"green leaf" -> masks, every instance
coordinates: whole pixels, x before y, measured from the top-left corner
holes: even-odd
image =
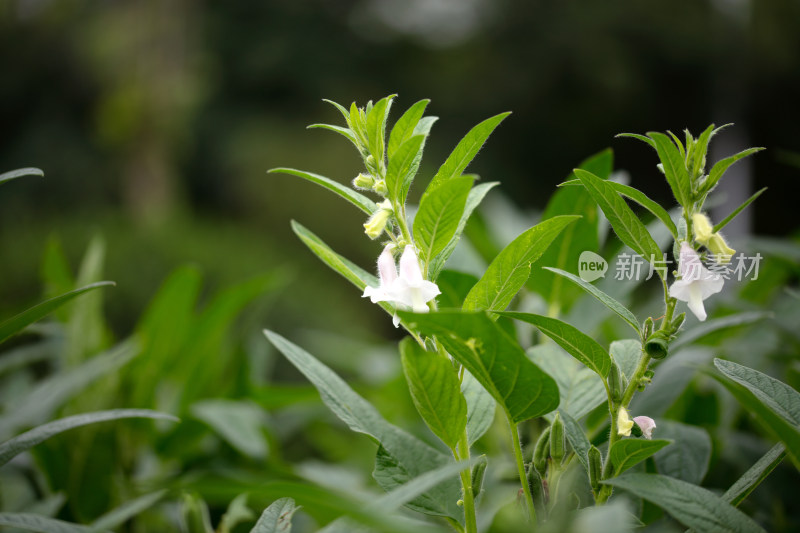
[[[560,416],[563,422],[566,436],[575,453],[588,475],[589,471],[588,454],[591,444],[581,426],[578,422],[563,410],[559,409]]]
[[[712,123],[706,130],[704,130],[695,142],[692,157],[692,167],[690,177],[695,176],[699,176],[703,170],[706,159],[707,150],[710,139],[720,130],[726,126],[715,129]]]
[[[654,141],[648,137],[639,134],[629,133],[621,133],[616,135],[616,137],[627,137],[636,139],[646,143],[656,150],[656,145]]]
[[[729,215],[724,219],[714,226],[712,230],[714,233],[718,232],[722,229],[731,221],[742,211],[748,206],[764,192],[768,189],[765,187],[755,193],[739,206]]]
[[[132,500],[128,501],[116,508],[104,514],[92,522],[91,526],[94,531],[117,528],[127,521],[153,506],[163,498],[167,493],[167,489],[164,489],[146,494]]]
[[[385,132],[388,115],[393,99],[396,95],[390,95],[378,101],[368,113],[366,125],[368,137],[368,145],[371,153],[380,165],[384,161],[385,147]]]
[[[712,448],[711,439],[707,431],[702,428],[668,420],[658,419],[654,432],[661,438],[673,441],[672,445],[660,451],[653,457],[659,473],[697,485],[700,485],[708,469]]]
[[[247,505],[248,493],[242,493],[232,500],[229,504],[224,514],[220,520],[216,533],[230,533],[238,524],[251,521],[255,518],[255,514]]]
[[[610,344],[609,351],[612,358],[618,365],[622,372],[628,379],[632,378],[636,368],[642,355],[642,346],[640,340],[628,339],[614,341]]]
[[[330,104],[336,108],[343,115],[349,126],[350,118],[350,114],[348,110],[344,107],[336,102],[328,99],[321,99],[325,102]]]
[[[265,329],[265,334],[270,341],[318,390],[323,401],[331,411],[354,431],[368,435],[378,441],[397,462],[399,467],[412,478],[450,462],[448,457],[401,429],[387,422],[370,403],[354,392],[339,376],[308,353],[279,335]],[[458,482],[442,484],[426,493],[426,497],[431,506],[427,512],[457,518],[463,514],[455,504],[457,498],[452,497],[460,490]]]
[[[2,512],[0,515],[0,526],[7,526],[29,531],[44,533],[108,533],[107,530],[99,530],[89,527],[29,513],[18,513]]]
[[[549,200],[541,219],[546,220],[559,215],[578,215],[583,217],[567,227],[540,258],[541,263],[563,269],[574,269],[584,251],[599,251],[598,226],[599,219],[597,205],[576,178],[577,187],[559,189]],[[531,276],[527,283],[528,288],[541,294],[554,310],[567,310],[581,293],[576,288],[565,284],[564,280],[547,271],[539,271],[537,275]],[[591,172],[606,180],[613,169],[613,154],[609,148],[582,162],[578,167]]]
[[[419,168],[425,141],[425,135],[414,135],[402,143],[390,160],[386,175],[386,184],[388,191],[388,197],[396,199],[399,204],[403,204],[408,190]]]
[[[717,184],[729,167],[739,160],[743,158],[765,149],[762,147],[754,147],[742,151],[734,155],[719,161],[712,167],[705,181],[702,185],[702,192],[705,193],[710,192]]]
[[[267,172],[272,173],[282,173],[296,176],[307,180],[317,184],[333,192],[351,203],[366,213],[370,215],[376,211],[377,207],[375,203],[367,197],[329,178],[316,174],[289,168],[281,168],[273,168]]]
[[[726,377],[748,389],[752,393],[764,404],[787,421],[796,425],[800,425],[800,394],[790,386],[780,381],[753,369],[733,362],[715,358],[714,364]]]
[[[785,446],[781,443],[777,443],[749,469],[723,494],[721,498],[732,505],[737,506],[782,462],[786,455],[786,451]]]
[[[575,168],[575,173],[591,196],[598,204],[616,233],[623,242],[646,260],[651,262],[663,260],[663,254],[644,225],[609,183],[588,172]]]
[[[472,289],[468,295],[463,306],[465,310],[485,309],[495,311],[501,311],[505,309],[517,293],[524,285],[530,274],[532,264],[539,259],[546,249],[566,226],[580,217],[574,216],[557,216],[536,225],[521,234],[497,255],[479,281]]]
[[[0,466],[5,464],[18,454],[46,440],[55,435],[74,428],[96,423],[126,418],[142,418],[161,419],[173,421],[180,421],[176,417],[166,414],[144,409],[116,409],[112,410],[80,414],[56,420],[37,427],[29,431],[0,444]]]
[[[339,134],[343,136],[349,140],[358,148],[358,142],[354,133],[348,128],[341,127],[339,126],[321,123],[316,123],[308,126],[309,129],[316,129],[316,128],[329,130]]]
[[[449,179],[456,177],[461,176],[468,165],[476,155],[485,142],[494,130],[510,113],[506,112],[497,115],[483,121],[471,129],[459,143],[444,163],[439,169],[429,185],[430,190],[437,187]]]
[[[399,147],[415,133],[415,129],[420,121],[430,100],[425,99],[417,102],[406,111],[397,121],[391,131],[389,138],[387,154],[390,162]]]
[[[670,444],[672,441],[664,440],[652,440],[632,438],[625,438],[614,443],[611,449],[610,458],[614,467],[614,471],[616,476],[651,456],[664,447]]]
[[[633,473],[620,477],[602,481],[628,491],[653,503],[662,508],[684,525],[698,531],[711,531],[743,533],[765,533],[763,529],[749,517],[707,490],[686,482],[655,474],[643,474]]]
[[[556,381],[560,395],[559,410],[568,414],[576,419],[581,419],[598,406],[607,401],[607,393],[606,388],[602,380],[596,373],[580,363],[555,344],[551,343],[536,345],[527,351],[529,358]]]
[[[530,313],[510,312],[501,312],[500,315],[523,321],[534,325],[543,333],[552,339],[577,360],[595,372],[603,378],[607,377],[611,364],[611,359],[607,351],[596,341],[573,326],[560,320]]]
[[[23,168],[10,171],[0,174],[0,185],[13,179],[25,176],[44,176],[44,173],[41,169],[29,167],[30,168]]]
[[[715,364],[719,370],[723,372],[723,376],[712,372],[707,372],[710,376],[720,381],[755,418],[770,433],[786,444],[787,451],[796,466],[800,470],[800,428],[793,420],[796,407],[796,391],[788,392],[785,384],[775,385],[776,380],[748,368],[715,359]],[[716,364],[722,361],[722,365]]]
[[[399,312],[412,329],[418,330],[427,335],[435,335],[451,355],[463,365],[486,389],[503,408],[510,420],[516,423],[548,413],[558,406],[559,397],[558,388],[554,380],[529,360],[518,344],[484,313],[469,313],[457,311],[442,311],[428,314],[418,314]]]
[[[641,331],[635,315],[619,302],[593,285],[570,273],[556,268],[546,267],[542,267],[571,281],[583,289],[598,300],[628,323],[641,336]]]
[[[470,190],[465,205],[463,213],[453,236],[438,256],[434,258],[429,267],[429,278],[433,280],[437,280],[442,269],[450,256],[455,249],[459,241],[468,220],[471,215],[491,189],[498,185],[498,182],[490,182],[477,185]],[[459,308],[463,301],[459,304]]]
[[[437,298],[437,302],[440,308],[461,308],[463,302],[472,286],[479,281],[477,277],[471,274],[446,269],[437,277],[436,282],[441,292]],[[2,373],[3,365],[3,360],[0,358],[0,373]]]
[[[467,425],[468,445],[471,446],[488,431],[492,424],[495,416],[496,404],[490,393],[474,378],[470,372],[465,370],[461,384],[461,391],[465,399],[467,406]]]
[[[54,411],[97,379],[118,369],[132,360],[140,352],[136,341],[126,340],[106,352],[97,355],[76,367],[43,380],[26,394],[7,407],[6,413],[0,419],[0,438],[4,438],[21,428],[39,424],[52,415]]]
[[[252,528],[250,533],[291,533],[291,519],[294,513],[299,509],[292,498],[281,498],[273,503],[264,510],[255,526]]]
[[[751,324],[772,316],[771,312],[759,311],[750,311],[726,316],[721,318],[708,320],[697,325],[680,333],[677,339],[671,343],[670,348],[673,352],[678,349],[695,343],[707,335],[719,330]]]
[[[454,236],[464,211],[465,205],[473,182],[472,178],[462,176],[451,180],[432,190],[428,189],[421,198],[418,210],[413,222],[413,234],[419,248],[427,271],[428,264],[440,253]]]
[[[460,389],[461,384],[456,370],[449,358],[434,352],[426,352],[412,337],[406,337],[400,344],[402,366],[415,407],[432,432],[448,446],[451,450],[455,448],[467,425],[467,405]]]
[[[649,132],[648,136],[654,140],[655,146],[664,169],[665,176],[674,196],[680,205],[685,206],[689,206],[691,202],[691,187],[690,178],[685,165],[685,161],[678,148],[668,136],[658,132]]]
[[[76,297],[98,288],[108,286],[115,286],[114,282],[106,281],[90,284],[78,289],[63,294],[40,303],[4,321],[0,326],[0,343],[17,333],[23,330],[27,326],[36,322]]]
[[[266,458],[268,451],[268,445],[263,432],[264,422],[264,413],[260,407],[248,402],[224,399],[209,399],[193,403],[190,409],[193,416],[207,424],[234,448],[248,457],[258,460]]]

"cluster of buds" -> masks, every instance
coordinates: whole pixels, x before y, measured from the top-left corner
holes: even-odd
[[[376,179],[370,174],[360,173],[357,177],[353,179],[352,184],[357,189],[375,192],[384,198],[389,192],[384,179]]]

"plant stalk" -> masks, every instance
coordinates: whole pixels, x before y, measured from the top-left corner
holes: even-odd
[[[518,425],[508,418],[509,425],[511,430],[511,435],[520,481],[522,485],[525,497],[525,504],[528,509],[528,517],[532,525],[536,523],[536,512],[533,501],[525,470],[524,461],[519,436]]]

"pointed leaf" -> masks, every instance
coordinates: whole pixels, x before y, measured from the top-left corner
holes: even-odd
[[[589,473],[588,453],[591,445],[583,429],[579,423],[563,410],[558,409],[565,428],[565,434],[576,455],[583,466],[588,476]]]
[[[603,403],[607,402],[607,391],[602,379],[593,371],[580,363],[557,345],[553,343],[545,343],[533,347],[527,350],[528,357],[538,366],[555,380],[558,386],[560,397],[559,412],[566,413],[579,420]]]
[[[427,271],[427,266],[445,247],[454,236],[464,211],[465,205],[473,182],[472,178],[462,176],[451,180],[432,190],[428,189],[423,195],[413,224],[413,234],[418,246]]]
[[[654,141],[648,137],[640,134],[630,133],[621,133],[616,135],[616,137],[627,137],[636,139],[646,143],[652,147],[652,148],[656,149],[656,145]]]
[[[90,527],[76,524],[35,514],[27,513],[20,513],[0,512],[0,526],[7,526],[33,532],[44,533],[108,533],[108,530],[100,530]]]
[[[529,360],[518,344],[484,313],[468,313],[457,311],[442,311],[428,314],[399,313],[407,322],[411,328],[420,331],[426,335],[435,335],[451,355],[463,365],[486,389],[504,409],[511,420],[516,423],[548,413],[557,407],[559,399],[558,388],[554,380]]]
[[[250,533],[291,533],[291,520],[294,513],[299,509],[292,498],[281,498],[273,503],[264,510],[255,526],[252,528]]]
[[[790,386],[780,381],[753,369],[733,362],[715,358],[714,364],[726,377],[748,389],[764,404],[787,421],[796,425],[800,425],[800,394]]]
[[[268,445],[263,432],[264,414],[261,408],[249,402],[218,398],[220,399],[208,399],[193,403],[190,408],[192,415],[209,426],[236,450],[249,457],[257,460],[266,458],[268,451]]]
[[[31,448],[55,435],[71,429],[91,424],[126,418],[145,418],[169,420],[177,422],[179,419],[171,415],[154,411],[142,409],[116,409],[112,410],[80,414],[56,420],[37,427],[20,435],[0,444],[0,466],[5,464],[18,454]]]
[[[765,187],[755,193],[739,206],[729,215],[724,219],[714,226],[712,230],[714,233],[718,232],[722,229],[731,221],[742,211],[748,206],[764,192],[768,189]]]
[[[0,184],[2,184],[16,178],[24,176],[44,176],[44,172],[40,169],[31,167],[27,168],[23,168],[10,171],[0,174]]]
[[[606,480],[602,482],[625,490],[652,502],[662,508],[684,525],[698,531],[712,531],[740,533],[765,533],[763,529],[749,517],[707,490],[686,482],[655,474],[642,474],[634,473],[620,477]]]
[[[606,180],[602,180],[590,173],[580,169],[575,169],[575,173],[589,193],[598,204],[616,233],[623,242],[646,260],[651,262],[663,260],[663,254],[644,225],[625,202],[616,192],[614,188]]]
[[[93,522],[91,527],[94,531],[108,529],[113,529],[119,527],[127,521],[153,506],[161,500],[168,493],[167,489],[164,489],[146,494],[132,500],[128,501],[116,508],[102,515]]]
[[[372,107],[367,116],[366,128],[368,136],[368,144],[371,154],[375,157],[376,161],[381,163],[384,161],[385,147],[385,131],[388,112],[394,97],[393,95],[380,100]]]
[[[450,359],[435,352],[427,352],[415,341],[410,337],[406,337],[400,344],[402,366],[415,407],[432,432],[451,449],[455,449],[458,442],[465,429],[467,422],[467,405],[460,389],[460,383],[457,372]]]
[[[553,272],[571,281],[583,289],[598,300],[628,323],[641,336],[641,331],[635,315],[619,302],[593,285],[570,273],[556,268],[544,267],[543,268]]]
[[[93,283],[42,302],[8,319],[0,324],[0,343],[17,333],[23,330],[27,326],[36,322],[76,297],[98,288],[108,286],[114,286],[115,282],[105,281]]]
[[[312,124],[307,127],[310,129],[325,129],[339,134],[343,136],[349,140],[358,148],[358,142],[353,132],[348,128],[332,125],[321,123]]]
[[[575,216],[557,216],[542,222],[522,233],[496,256],[479,281],[472,289],[465,300],[464,310],[486,309],[496,311],[503,311],[526,282],[531,272],[531,265],[538,260],[547,248],[566,226],[579,218]]]
[[[418,170],[423,152],[425,139],[425,135],[413,135],[401,144],[389,162],[386,177],[386,184],[388,191],[388,197],[396,199],[400,203],[404,203],[405,199],[405,195]]]
[[[560,320],[530,313],[510,312],[499,312],[500,315],[526,322],[535,326],[543,333],[552,339],[577,360],[595,372],[603,378],[607,377],[611,364],[611,359],[607,351],[596,341],[573,326]]]
[[[476,155],[485,142],[494,130],[510,113],[506,112],[497,115],[483,121],[471,129],[459,143],[444,163],[439,169],[429,185],[431,189],[436,187],[448,180],[455,177],[461,176],[468,165]]]
[[[614,443],[611,449],[610,458],[614,467],[614,471],[616,476],[651,456],[664,447],[670,444],[672,441],[664,440],[651,440],[631,438],[625,438]]]
[[[765,149],[762,147],[754,147],[742,151],[727,158],[718,161],[711,169],[706,180],[703,185],[703,192],[710,192],[717,184],[729,167],[739,160],[743,158]]]
[[[712,450],[711,438],[704,428],[661,419],[657,421],[657,427],[652,431],[661,438],[673,441],[672,445],[660,451],[653,457],[659,473],[668,476],[695,484],[700,485],[707,472]]]
[[[737,506],[782,462],[786,455],[785,447],[781,442],[775,445],[750,468],[723,494],[721,498],[732,505]]]
[[[387,153],[390,162],[399,147],[415,133],[415,129],[420,121],[430,100],[425,99],[415,103],[398,119],[391,131],[388,144]]]
[[[329,178],[316,174],[289,168],[275,168],[268,171],[270,173],[283,173],[293,175],[307,180],[317,184],[335,193],[360,209],[367,214],[372,215],[377,209],[376,204],[371,200],[365,196]]]
[[[657,152],[663,166],[666,178],[678,203],[683,206],[688,206],[692,200],[691,195],[692,193],[690,179],[686,168],[684,159],[678,148],[668,136],[658,132],[651,132],[647,135],[652,138],[655,143]]]

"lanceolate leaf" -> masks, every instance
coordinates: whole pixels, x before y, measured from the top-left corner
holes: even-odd
[[[598,300],[628,323],[640,335],[642,335],[635,315],[619,302],[593,285],[570,273],[559,269],[547,267],[542,268],[549,270],[571,281],[583,289]]]
[[[487,119],[472,128],[458,144],[434,177],[429,187],[433,188],[450,179],[462,175],[467,166],[477,154],[480,149],[493,131],[510,113],[506,112]]]
[[[379,164],[384,160],[385,146],[385,128],[389,110],[391,106],[394,95],[379,100],[372,108],[367,115],[367,128],[369,150],[375,158]]]
[[[450,462],[450,458],[399,428],[386,421],[370,403],[356,393],[334,372],[311,355],[279,335],[270,331],[265,331],[266,336],[297,369],[306,376],[318,390],[323,401],[331,411],[354,431],[368,435],[378,441],[398,464],[400,468],[412,478]],[[453,496],[458,494],[459,489],[457,479],[435,487],[426,493],[427,512],[456,518],[463,514],[455,504]]]
[[[565,428],[565,434],[569,442],[588,475],[589,471],[588,454],[591,444],[579,423],[563,410],[558,409]]]
[[[295,512],[299,509],[292,498],[280,498],[274,502],[264,510],[256,524],[251,531],[251,533],[291,533],[291,519]]]
[[[283,173],[293,175],[307,180],[317,184],[335,193],[351,203],[366,213],[370,215],[377,210],[376,204],[367,197],[341,184],[321,175],[289,168],[275,168],[267,171],[271,173]]]
[[[132,500],[128,501],[98,518],[92,524],[93,531],[117,528],[128,520],[153,506],[167,494],[167,489],[164,489],[145,494]]]
[[[509,419],[515,423],[549,413],[558,406],[559,398],[558,388],[554,380],[528,359],[518,344],[484,313],[471,313],[456,311],[443,311],[429,314],[398,313],[412,328],[428,335],[435,335],[451,355],[463,365],[486,389],[504,409]]]
[[[108,530],[99,530],[92,527],[80,525],[31,513],[8,513],[4,512],[0,514],[0,526],[6,526],[33,532],[44,533],[109,533]]]
[[[143,409],[116,409],[112,410],[80,414],[53,421],[40,426],[0,444],[0,466],[5,464],[18,454],[31,448],[55,435],[71,429],[91,424],[126,418],[140,418],[163,419],[177,422],[179,419],[171,415]]]
[[[0,173],[0,185],[11,180],[19,177],[31,175],[36,176],[44,176],[44,172],[40,169],[30,167],[32,168],[23,168],[3,173]]]
[[[685,331],[681,331],[676,340],[671,343],[670,347],[673,351],[681,347],[690,345],[709,334],[719,330],[729,328],[750,324],[762,320],[771,316],[771,313],[763,311],[750,311],[726,316],[721,318],[708,320],[693,327]]]
[[[429,267],[429,279],[436,280],[441,272],[447,260],[455,249],[460,239],[461,235],[468,220],[472,213],[478,206],[489,191],[494,187],[498,185],[498,182],[488,182],[474,186],[469,192],[465,205],[463,213],[453,236],[442,251],[431,263]]]
[[[766,186],[755,193],[739,206],[729,215],[713,227],[713,232],[718,232],[722,229],[740,213],[763,193],[767,190]]]
[[[414,134],[414,131],[421,119],[427,106],[430,101],[426,99],[416,103],[407,110],[397,121],[391,131],[388,144],[387,152],[390,162],[399,147]]]
[[[102,287],[116,285],[109,280],[90,284],[83,287],[63,294],[40,303],[14,316],[0,324],[0,343],[17,333],[21,331],[26,327],[36,322],[76,297],[93,290]]]
[[[588,172],[575,168],[575,173],[589,193],[601,208],[620,240],[648,261],[663,261],[663,254],[643,224],[609,183]]]
[[[674,144],[667,136],[662,133],[656,132],[651,132],[647,135],[654,140],[659,157],[663,166],[666,178],[677,201],[684,206],[688,206],[692,200],[690,178],[687,171],[684,158],[679,151],[680,143]]]
[[[445,247],[454,235],[458,227],[473,180],[469,177],[458,177],[450,180],[435,189],[426,191],[420,201],[419,209],[414,219],[413,233],[426,267]]]
[[[449,358],[438,353],[425,351],[419,344],[410,337],[406,337],[400,344],[401,359],[404,372],[415,407],[433,433],[451,449],[455,449],[459,439],[463,433],[467,423],[467,405],[460,389],[460,383],[457,372]]]
[[[721,160],[716,163],[709,172],[706,180],[703,186],[703,192],[709,192],[714,188],[727,169],[737,161],[743,158],[758,152],[764,149],[763,147],[753,147],[745,150],[727,158]]]
[[[721,499],[737,507],[782,461],[786,455],[785,445],[779,443],[775,445],[750,468],[724,493]]]
[[[425,135],[414,135],[402,143],[390,160],[386,176],[386,183],[389,193],[389,198],[396,198],[399,203],[403,203],[410,184],[418,170],[425,139]]]
[[[317,123],[308,126],[308,128],[316,128],[329,130],[339,134],[343,136],[349,140],[358,148],[358,143],[356,138],[352,131],[349,128],[321,123]]]
[[[560,320],[530,313],[510,312],[501,312],[500,315],[523,321],[532,324],[562,347],[567,352],[587,367],[594,371],[603,378],[607,377],[611,364],[611,359],[607,351],[593,339],[576,328]]]
[[[664,440],[649,440],[643,439],[627,438],[615,442],[611,449],[610,458],[614,467],[615,475],[618,475],[651,456],[664,447],[670,444],[672,441]]]
[[[573,216],[557,216],[542,222],[522,233],[497,255],[477,284],[472,288],[465,301],[463,308],[468,311],[482,309],[501,311],[505,309],[517,293],[524,285],[530,274],[532,263],[538,260],[547,248],[564,228],[579,217]]]
[[[616,135],[616,137],[627,137],[636,139],[646,143],[656,150],[655,142],[650,138],[643,135],[631,133],[621,133]]]
[[[763,403],[790,423],[800,426],[800,394],[790,386],[763,373],[733,362],[715,358],[714,364],[726,377],[745,387],[751,392]]]
[[[742,533],[765,533],[762,528],[746,515],[707,490],[686,482],[655,474],[646,474],[633,473],[619,477],[602,481],[628,491],[652,502],[665,510],[684,525],[698,531],[710,531]]]

